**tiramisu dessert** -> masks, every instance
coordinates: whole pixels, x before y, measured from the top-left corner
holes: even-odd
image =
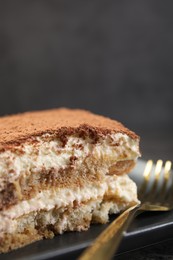
[[[0,252],[6,252],[44,238],[51,238],[56,234],[61,234],[66,231],[78,231],[87,230],[91,223],[106,223],[109,218],[109,214],[117,213],[138,202],[136,184],[126,175],[134,166],[137,158],[140,154],[139,149],[139,137],[133,132],[126,128],[119,122],[81,110],[58,109],[44,111],[32,112],[3,117],[0,120]]]

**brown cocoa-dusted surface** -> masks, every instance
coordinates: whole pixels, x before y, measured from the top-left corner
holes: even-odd
[[[45,133],[54,133],[58,135],[65,144],[66,140],[66,136],[70,134],[78,134],[81,136],[89,136],[96,141],[102,133],[103,135],[114,132],[118,132],[125,133],[135,139],[139,137],[133,132],[126,128],[120,123],[114,120],[101,116],[93,114],[87,111],[82,110],[78,110],[66,109],[63,108],[59,109],[55,109],[42,111],[30,112],[14,115],[2,117],[0,119],[0,144],[2,149],[5,144],[18,144],[27,139],[28,138],[32,138],[32,136],[37,136],[41,135]]]

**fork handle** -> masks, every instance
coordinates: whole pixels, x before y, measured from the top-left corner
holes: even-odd
[[[138,206],[139,205],[134,205],[126,210],[107,227],[98,237],[95,241],[93,245],[92,245],[87,249],[84,252],[78,259],[81,260],[89,260],[93,259],[96,260],[103,260],[107,259],[107,260],[111,259],[118,248],[121,241],[124,233],[127,229],[132,221],[136,212],[137,212]]]

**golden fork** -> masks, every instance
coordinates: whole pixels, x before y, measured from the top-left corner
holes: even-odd
[[[153,177],[153,161],[149,160],[146,165],[143,175],[143,181],[139,189],[138,197],[141,202],[140,204],[137,204],[129,208],[125,211],[108,226],[88,249],[85,250],[79,258],[79,260],[92,260],[90,259],[99,260],[108,260],[112,258],[117,250],[125,232],[134,218],[141,213],[145,211],[168,211],[173,209],[173,177],[171,173],[171,167],[172,163],[170,161],[166,161],[165,165],[163,170],[163,160],[158,160],[156,164]]]

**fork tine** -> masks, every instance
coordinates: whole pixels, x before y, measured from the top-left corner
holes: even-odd
[[[162,160],[158,160],[156,164],[154,178],[155,176],[153,187],[153,191],[152,189],[153,192],[153,196],[156,192],[156,190],[158,186],[158,184],[160,177],[162,169],[163,161]]]
[[[145,179],[147,179],[148,182],[150,176],[152,167],[153,165],[153,161],[151,160],[149,160],[146,165],[143,175]]]
[[[158,187],[159,181],[161,174],[163,162],[162,160],[158,160],[155,167],[154,176],[154,180],[149,192],[147,194],[146,200],[151,203],[155,202],[156,197],[158,192]]]
[[[146,194],[149,180],[150,180],[151,170],[152,170],[153,162],[152,160],[148,160],[146,164],[146,166],[144,170],[143,177],[143,181],[139,190],[139,198],[142,202]]]
[[[172,164],[171,161],[166,161],[165,165],[165,169],[166,175],[167,180],[169,180],[170,175],[171,171]]]
[[[158,201],[160,201],[160,203],[164,203],[167,192],[168,185],[170,177],[171,163],[170,161],[166,161],[164,168],[163,183],[163,184],[159,193],[160,196],[158,197]]]
[[[167,182],[168,186],[167,184],[168,187],[164,201],[164,203],[168,208],[172,209],[173,207],[173,175],[171,173],[171,167],[172,163],[169,161],[167,161],[167,164],[165,164],[166,177],[164,178],[167,178]]]

